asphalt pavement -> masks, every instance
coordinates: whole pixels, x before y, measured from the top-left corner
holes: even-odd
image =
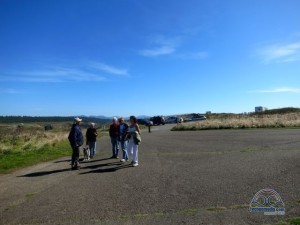
[[[129,163],[122,163],[116,159],[108,159],[111,155],[110,142],[108,137],[102,137],[97,144],[97,155],[94,160],[81,164],[81,170],[75,171],[70,170],[70,162],[68,157],[22,169],[9,174],[0,176],[0,224],[52,224],[108,224],[154,224],[158,225],[171,224],[275,224],[300,215],[300,129],[217,130],[213,131],[194,131],[174,132],[170,131],[172,125],[153,127],[152,132],[143,131],[139,154],[139,167],[131,167]],[[277,191],[285,204],[286,211],[284,216],[267,216],[262,213],[255,213],[249,212],[249,204],[255,193],[264,188],[271,188]]]

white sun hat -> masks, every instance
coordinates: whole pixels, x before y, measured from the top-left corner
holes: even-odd
[[[78,117],[77,117],[73,119],[75,120],[74,121],[77,123],[82,121],[83,120]]]

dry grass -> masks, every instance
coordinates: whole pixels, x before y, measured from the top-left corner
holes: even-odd
[[[264,115],[242,116],[238,116],[230,118],[220,119],[211,119],[204,121],[191,122],[187,123],[177,126],[172,129],[173,131],[194,130],[198,130],[221,129],[232,129],[255,128],[287,128],[300,127],[300,113],[286,113],[288,114]]]
[[[14,152],[19,152],[37,150],[42,148],[47,145],[49,146],[53,146],[57,143],[63,140],[66,140],[68,132],[61,129],[57,129],[49,131],[45,131],[43,126],[35,124],[28,124],[23,126],[13,125],[0,125],[0,154],[6,154]]]

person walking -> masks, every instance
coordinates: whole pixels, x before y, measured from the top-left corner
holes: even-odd
[[[80,126],[82,119],[81,119],[77,117],[74,120],[74,124],[73,124],[69,134],[68,139],[72,148],[72,161],[71,163],[72,169],[80,169],[79,157],[80,151],[80,146],[84,145],[83,144],[83,135]]]
[[[89,128],[87,129],[86,136],[86,143],[89,147],[90,153],[90,157],[92,160],[95,156],[96,152],[96,143],[97,135],[97,131],[95,127],[95,123],[91,123]]]
[[[118,159],[119,147],[119,135],[120,135],[118,119],[115,117],[113,118],[113,122],[110,126],[109,132],[111,140],[112,148],[112,157],[110,158],[114,158]]]
[[[127,146],[127,144],[128,140],[126,139],[127,131],[129,126],[125,123],[123,118],[121,116],[119,119],[119,132],[120,136],[119,140],[120,142],[120,146],[122,150],[123,154],[122,159],[119,161],[122,162],[128,161]]]
[[[132,160],[131,164],[132,164],[133,167],[135,167],[139,165],[138,162],[138,145],[139,145],[141,141],[140,130],[139,126],[137,122],[137,118],[134,116],[130,116],[130,125],[128,128],[127,137],[129,140],[127,151],[128,151],[129,156]]]

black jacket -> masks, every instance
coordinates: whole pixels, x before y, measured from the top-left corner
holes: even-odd
[[[87,129],[86,136],[86,140],[87,144],[89,142],[96,142],[97,134],[97,130],[95,128],[91,128],[91,127]]]
[[[110,127],[109,131],[110,137],[119,137],[120,133],[119,129],[119,125],[111,124]]]

